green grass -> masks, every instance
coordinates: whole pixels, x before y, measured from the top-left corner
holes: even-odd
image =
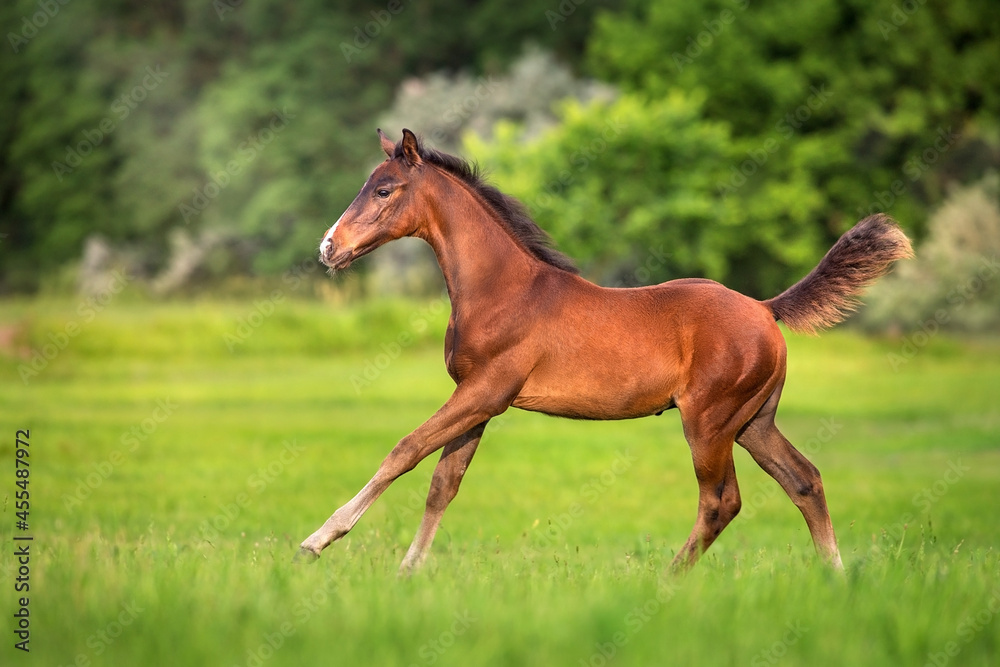
[[[735,453],[745,509],[690,575],[667,577],[665,567],[690,530],[698,495],[677,414],[616,424],[576,422],[512,411],[491,425],[458,497],[446,515],[427,567],[411,579],[396,579],[396,569],[419,521],[433,460],[396,482],[349,535],[309,567],[290,563],[297,544],[363,485],[395,442],[433,412],[451,392],[439,345],[447,313],[438,303],[390,302],[347,308],[284,300],[230,351],[225,340],[255,308],[253,302],[130,303],[124,297],[85,322],[75,302],[0,302],[1,498],[3,664],[71,665],[717,665],[994,665],[1000,641],[1000,528],[995,517],[1000,479],[1000,342],[936,339],[895,372],[887,359],[901,344],[834,331],[819,338],[789,337],[790,368],[778,425],[822,470],[848,574],[840,578],[819,564],[799,512],[739,447]],[[14,432],[31,429],[31,654],[14,651]],[[22,381],[22,366],[71,321],[81,327],[37,374]]]

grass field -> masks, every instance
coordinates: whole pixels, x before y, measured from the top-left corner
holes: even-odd
[[[696,513],[696,483],[676,412],[631,422],[585,424],[512,410],[492,424],[440,531],[426,568],[410,579],[397,579],[396,570],[418,524],[435,456],[395,483],[348,536],[307,567],[290,562],[298,543],[364,484],[393,444],[433,412],[451,392],[439,345],[447,314],[441,303],[386,302],[345,309],[298,301],[132,304],[125,297],[98,310],[72,302],[0,302],[0,443],[2,664],[7,665],[723,665],[995,665],[1000,659],[1000,400],[1000,342],[933,339],[897,360],[908,340],[876,340],[839,330],[815,339],[789,335],[789,373],[778,425],[821,469],[848,573],[840,578],[817,562],[803,519],[773,481],[736,447],[743,511],[691,574],[669,577],[664,569],[686,538]],[[30,535],[30,654],[15,650],[18,601],[14,536]],[[30,428],[30,529],[15,529],[15,431]]]

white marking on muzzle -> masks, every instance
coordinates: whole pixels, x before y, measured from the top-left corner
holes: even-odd
[[[332,237],[343,216],[343,214],[328,231],[321,243],[319,250],[321,256],[325,256],[326,253],[329,246],[332,246]]]
[[[321,257],[324,256],[329,246],[333,246],[332,238],[337,228],[347,211],[346,209],[345,211],[328,231],[320,245],[319,249]],[[362,189],[362,191],[371,179],[371,175],[370,174]],[[349,205],[348,210],[351,209]]]

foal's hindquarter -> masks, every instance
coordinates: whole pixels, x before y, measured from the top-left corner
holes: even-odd
[[[760,465],[780,483],[804,515],[818,550],[833,566],[842,567],[818,472],[778,431],[773,420],[785,374],[785,342],[767,306],[708,280],[679,280],[648,288],[615,290],[599,288],[570,275],[562,279],[576,281],[579,294],[558,290],[589,307],[571,309],[574,314],[547,319],[544,348],[534,351],[538,361],[512,404],[516,407],[561,416],[588,419],[618,419],[644,417],[677,406],[690,447],[700,492],[697,518],[692,533],[674,561],[675,566],[690,566],[706,550],[741,508],[733,458],[733,442],[738,439]]]

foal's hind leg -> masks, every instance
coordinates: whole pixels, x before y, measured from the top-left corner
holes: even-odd
[[[843,566],[826,502],[822,481],[818,470],[808,459],[792,446],[774,424],[774,418],[782,387],[778,385],[759,412],[747,424],[737,438],[737,442],[746,449],[760,466],[780,484],[795,505],[799,508],[805,519],[818,553],[835,568],[842,570]]]
[[[674,569],[690,568],[739,512],[741,504],[733,459],[733,443],[740,429],[765,401],[767,386],[773,384],[773,379],[762,379],[748,376],[742,387],[735,383],[723,390],[717,387],[682,396],[678,400],[685,436],[690,446],[700,493],[697,517],[691,535],[671,564]]]
[[[740,511],[741,503],[732,454],[732,437],[717,440],[701,450],[698,444],[691,442],[695,463],[695,470],[699,486],[698,512],[694,527],[686,543],[674,558],[672,565],[673,569],[685,569],[693,565],[704,551],[711,545],[722,531]]]
[[[456,495],[464,475],[475,453],[486,426],[484,422],[446,445],[433,474],[427,498],[425,511],[418,531],[400,566],[400,573],[411,571],[419,567],[426,557],[446,508]]]

